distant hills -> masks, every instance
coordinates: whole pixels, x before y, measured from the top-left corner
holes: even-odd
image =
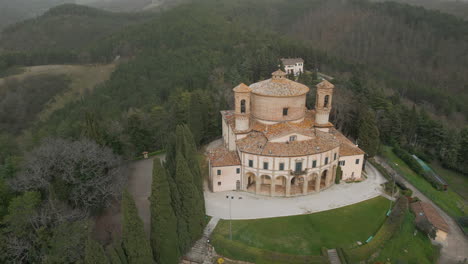
[[[0,50],[17,51],[30,51],[46,49],[64,50],[77,49],[82,47],[119,30],[126,26],[142,22],[149,18],[149,14],[141,13],[115,13],[90,7],[72,4],[64,4],[49,10],[39,17],[27,20],[10,26],[4,29],[0,36]]]
[[[463,19],[468,20],[468,1],[464,0],[395,0],[395,2],[407,3],[407,4],[424,7],[428,9],[436,10],[459,17]],[[376,0],[381,1],[383,0]]]

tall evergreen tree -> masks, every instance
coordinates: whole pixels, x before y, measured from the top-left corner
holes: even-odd
[[[183,153],[178,152],[176,158],[176,174],[175,181],[181,195],[181,201],[183,217],[184,217],[187,224],[187,234],[182,234],[179,229],[179,238],[180,242],[187,241],[186,246],[190,245],[191,242],[199,238],[202,232],[203,225],[200,224],[200,212],[202,212],[199,196],[199,192],[193,181],[193,176],[185,159]],[[185,235],[182,238],[181,235]]]
[[[123,247],[125,251],[129,264],[153,264],[153,258],[150,244],[145,233],[143,222],[138,215],[138,212],[134,201],[129,192],[125,189],[122,199],[122,211],[123,215],[122,230]]]
[[[371,157],[376,155],[380,144],[379,137],[379,131],[376,125],[374,113],[367,109],[361,109],[358,124],[358,142],[360,147]]]
[[[151,244],[153,251],[154,257],[157,263],[166,263],[170,264],[178,262],[180,256],[178,246],[177,219],[171,204],[171,198],[169,185],[165,169],[162,167],[159,159],[155,159],[153,162],[153,166],[152,189],[150,198],[151,224]]]
[[[107,264],[110,262],[109,261],[101,245],[90,237],[88,237],[85,247],[85,264]]]
[[[190,164],[190,168],[193,176],[194,178],[194,183],[201,194],[203,195],[203,180],[201,171],[197,157],[197,148],[192,134],[188,126],[183,126],[184,132],[183,131],[184,139],[184,151],[185,151],[184,155],[186,159],[188,164]]]

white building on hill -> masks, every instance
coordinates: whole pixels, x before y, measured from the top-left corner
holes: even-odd
[[[304,72],[304,60],[301,58],[282,58],[281,60],[284,66],[285,71],[287,74],[291,74],[292,73],[296,76],[300,75],[299,74]]]
[[[334,87],[331,83],[325,80],[317,85],[315,110],[307,110],[306,105],[306,96],[310,89],[306,86],[288,79],[285,72],[278,70],[272,74],[272,78],[249,85],[241,84],[234,88],[235,98],[235,110],[222,111],[223,145],[209,152],[209,182],[212,191],[240,190],[272,196],[282,196],[303,195],[320,191],[334,184],[338,165],[342,168],[342,180],[360,179],[364,162],[364,152],[333,127],[329,121]]]

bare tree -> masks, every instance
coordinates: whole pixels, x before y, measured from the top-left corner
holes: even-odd
[[[17,178],[11,182],[12,187],[17,191],[36,190],[45,191],[51,196],[66,202],[74,208],[79,208],[88,212],[107,207],[112,200],[121,195],[123,187],[125,183],[124,168],[121,158],[113,153],[109,148],[100,146],[94,142],[85,139],[78,141],[70,141],[62,139],[54,139],[48,138],[41,145],[26,156],[24,168]]]

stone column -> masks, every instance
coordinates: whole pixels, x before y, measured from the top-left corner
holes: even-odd
[[[288,176],[286,179],[286,195],[287,197],[290,196],[291,181],[290,180]]]
[[[304,195],[307,194],[308,186],[308,178],[309,177],[305,176],[302,178],[304,179],[303,186],[303,193]]]
[[[276,180],[272,175],[270,190],[270,196],[274,196],[275,192],[275,188]]]
[[[332,172],[330,170],[327,172],[326,181],[326,186],[327,188],[330,184],[332,176]]]
[[[315,188],[315,192],[319,192],[320,190],[320,178],[321,180],[320,174],[316,176]]]
[[[261,181],[260,183],[260,178],[256,177],[255,184],[255,192],[257,195],[260,191]]]

